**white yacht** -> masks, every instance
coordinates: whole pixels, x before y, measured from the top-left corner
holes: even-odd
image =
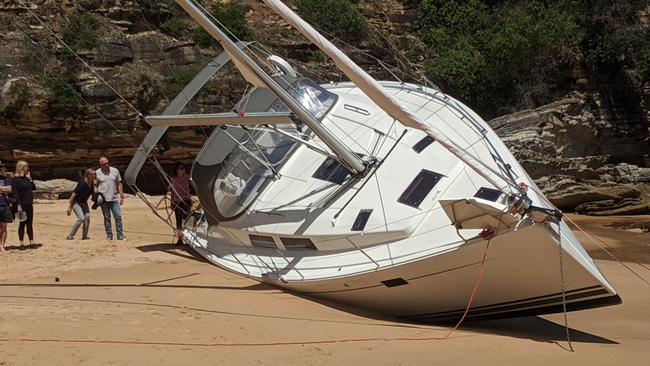
[[[136,177],[162,135],[172,126],[218,125],[194,161],[190,175],[202,209],[187,219],[182,239],[216,266],[247,277],[295,291],[412,320],[457,321],[466,311],[469,318],[516,316],[580,309],[621,303],[619,296],[566,225],[560,212],[551,205],[494,132],[478,115],[453,98],[433,88],[395,81],[377,82],[278,0],[263,1],[326,53],[351,81],[321,85],[300,75],[288,62],[276,56],[252,58],[246,43],[233,43],[194,1],[176,0],[191,17],[221,43],[225,51],[202,70],[161,115],[145,118],[153,126],[126,172],[127,183],[138,193]],[[188,100],[230,60],[253,87],[231,111],[214,114],[180,114]]]

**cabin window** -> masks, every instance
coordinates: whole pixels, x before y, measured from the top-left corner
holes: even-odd
[[[411,183],[398,199],[398,202],[417,208],[419,207],[426,197],[432,190],[442,177],[442,175],[437,173],[426,170],[422,170]]]
[[[475,197],[494,202],[496,202],[499,197],[501,196],[501,192],[497,190],[483,187],[481,187],[474,196]]]
[[[338,161],[332,158],[327,158],[319,167],[313,175],[312,177],[315,178],[338,184],[342,184],[346,180],[349,175],[349,171]]]
[[[268,236],[253,235],[249,235],[249,239],[252,245],[257,247],[261,247],[270,248],[276,249],[277,247],[272,237]]]
[[[368,220],[373,210],[371,209],[364,209],[359,212],[354,222],[351,230],[354,231],[362,231],[364,230]]]
[[[297,249],[310,249],[315,250],[317,249],[313,242],[309,239],[305,238],[280,238],[286,250]]]
[[[424,137],[419,141],[412,147],[414,151],[418,152],[416,153],[421,153],[424,149],[430,145],[435,141],[433,137],[432,137],[428,135]]]

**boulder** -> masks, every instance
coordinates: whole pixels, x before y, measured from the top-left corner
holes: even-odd
[[[635,114],[628,111],[623,118],[619,112],[624,103],[605,99],[600,94],[575,93],[558,101],[535,109],[522,111],[494,119],[488,122],[551,201],[561,209],[589,214],[621,214],[635,212],[645,212],[650,197],[647,193],[650,186],[650,168],[644,166],[650,150],[648,142],[648,121],[641,109]]]

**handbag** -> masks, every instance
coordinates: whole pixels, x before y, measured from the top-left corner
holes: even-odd
[[[15,215],[17,211],[17,203],[13,195],[3,193],[4,196],[11,211],[12,215]]]
[[[5,195],[6,198],[9,206],[13,215],[14,215],[17,213],[18,209],[17,201],[15,199],[12,195]]]
[[[17,211],[15,215],[15,219],[19,222],[23,222],[27,220],[27,213],[24,211]]]

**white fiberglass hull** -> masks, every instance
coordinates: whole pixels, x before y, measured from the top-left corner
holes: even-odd
[[[557,225],[534,224],[494,237],[486,250],[487,241],[480,238],[468,242],[454,249],[403,263],[345,276],[315,279],[288,280],[278,274],[286,273],[287,257],[245,253],[214,238],[202,236],[195,231],[186,231],[189,244],[210,261],[223,268],[254,279],[302,293],[408,319],[438,322],[455,321],[463,314],[468,305],[473,288],[480,281],[467,318],[508,317],[563,311],[563,291],[568,311],[621,303],[620,298],[584,252],[575,246],[575,238],[564,224],[562,240],[562,277],[560,269],[560,252],[556,233]],[[481,261],[487,249],[487,258],[481,275]],[[265,271],[259,272],[259,263],[270,265]],[[300,272],[300,266],[296,264],[295,270]]]

